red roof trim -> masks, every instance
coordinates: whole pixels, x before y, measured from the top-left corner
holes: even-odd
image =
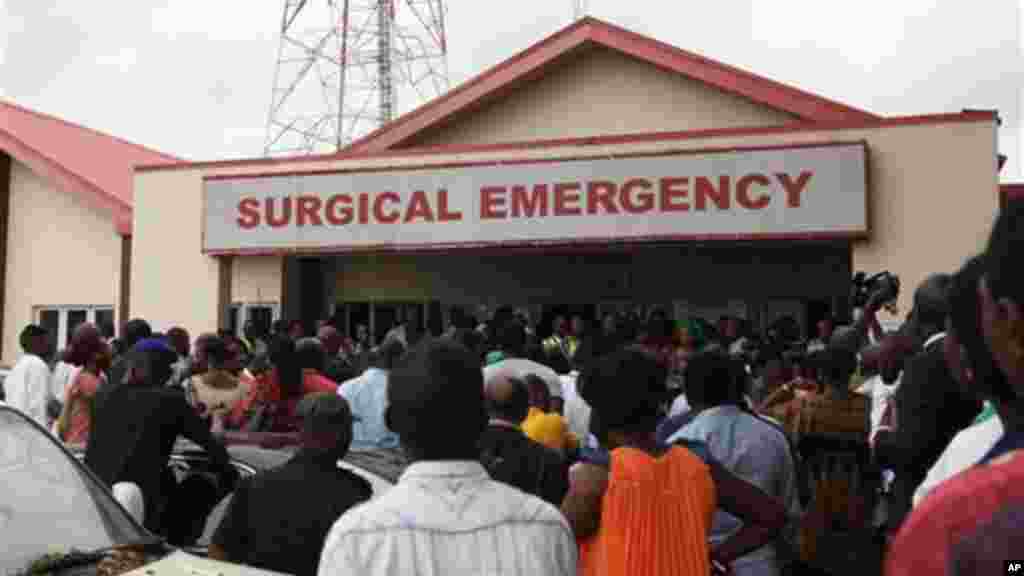
[[[410,165],[339,169],[323,169],[289,172],[265,172],[240,174],[215,174],[203,176],[203,181],[238,180],[248,180],[266,178],[280,178],[315,175],[362,174],[384,172],[407,172],[500,165],[511,166],[539,165],[565,163],[584,160],[592,160],[642,158],[655,158],[671,156],[709,155],[725,153],[755,152],[848,146],[863,146],[866,150],[868,143],[864,140],[815,142],[754,146],[709,147],[696,149],[688,148],[601,155],[597,157],[590,155],[549,157],[543,158],[525,158],[494,160],[475,160],[438,163],[425,163]]]
[[[39,151],[27,145],[6,131],[0,129],[0,149],[6,152],[19,162],[28,166],[34,171],[53,182],[67,191],[77,193],[101,208],[115,210],[131,210],[131,205],[115,195],[107,192],[98,187],[88,180],[68,170],[58,162]]]
[[[436,156],[448,154],[482,153],[487,152],[507,152],[565,147],[577,147],[671,141],[723,137],[737,137],[793,133],[822,132],[889,127],[957,123],[995,121],[995,114],[987,112],[961,112],[954,113],[885,118],[874,120],[856,120],[763,127],[695,130],[687,131],[645,133],[514,142],[497,144],[429,147],[358,154],[330,155],[314,155],[283,158],[261,158],[207,161],[173,164],[143,165],[135,167],[137,172],[148,172],[170,170],[279,166],[303,163],[382,158]]]
[[[707,234],[655,235],[629,238],[613,237],[590,237],[586,238],[572,237],[539,241],[458,242],[421,244],[384,244],[365,246],[337,245],[305,249],[285,248],[262,248],[227,250],[203,250],[203,254],[209,256],[263,256],[325,254],[387,253],[422,253],[445,252],[455,249],[488,249],[501,248],[503,253],[507,253],[507,249],[517,249],[535,252],[536,248],[592,247],[598,246],[607,249],[610,243],[619,246],[630,246],[669,242],[674,243],[683,242],[806,241],[854,241],[868,237],[867,231],[838,231],[832,232],[774,233],[732,234]]]
[[[50,121],[54,121],[74,130],[87,131],[107,139],[116,141],[144,152],[162,157],[168,161],[173,162],[180,162],[184,161],[183,159],[124,139],[107,133],[96,130],[80,124],[75,123],[59,117],[34,110],[25,107],[8,100],[3,100],[0,104],[26,114],[42,119]]]
[[[342,153],[381,151],[396,146],[422,132],[519,86],[524,81],[532,79],[541,68],[584,45],[600,46],[626,54],[671,72],[685,75],[727,92],[741,96],[812,122],[851,119],[878,119],[876,115],[848,106],[725,64],[594,18],[585,18],[489,69],[442,96],[404,115],[349,145]]]

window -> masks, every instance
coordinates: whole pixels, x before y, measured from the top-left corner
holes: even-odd
[[[50,342],[53,350],[58,351],[66,348],[75,329],[84,322],[90,322],[100,327],[105,323],[113,324],[113,306],[46,306],[44,307],[35,307],[33,315],[37,323],[46,328],[50,336]]]
[[[234,303],[229,308],[227,316],[228,327],[232,332],[240,337],[244,336],[243,331],[245,322],[251,320],[263,325],[265,329],[269,330],[273,321],[280,319],[280,309],[279,304],[263,302],[261,303]]]

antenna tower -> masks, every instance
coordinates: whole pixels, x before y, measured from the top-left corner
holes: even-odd
[[[447,49],[445,22],[445,0],[285,0],[280,28],[280,42],[263,151],[268,156],[333,152],[393,119],[398,114],[399,96],[418,105],[448,90]]]

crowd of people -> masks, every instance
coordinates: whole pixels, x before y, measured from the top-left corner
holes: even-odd
[[[191,337],[181,326],[156,334],[145,320],[129,320],[115,342],[94,325],[80,324],[52,367],[46,330],[31,324],[20,335],[24,353],[5,381],[6,400],[68,443],[86,446],[85,463],[108,485],[131,481],[144,493],[144,525],[173,544],[193,543],[209,510],[228,494],[234,495],[209,549],[214,558],[297,574],[515,574],[646,575],[729,573],[756,575],[865,572],[976,574],[1002,568],[1024,541],[1024,456],[1020,428],[1024,421],[1024,282],[1013,255],[1024,240],[1024,208],[1002,210],[984,252],[950,273],[936,273],[914,289],[912,311],[897,330],[882,331],[877,314],[895,298],[890,285],[858,300],[852,322],[837,326],[827,317],[806,342],[783,323],[758,336],[733,317],[714,327],[690,321],[676,324],[657,310],[646,320],[607,314],[592,330],[581,317],[555,317],[545,338],[523,313],[512,308],[456,314],[443,334],[425,334],[415,322],[396,326],[376,342],[362,325],[350,338],[334,323],[278,322],[268,329],[248,322],[240,338],[228,331]],[[302,445],[287,464],[240,482],[221,440],[225,430],[295,433]],[[401,452],[410,462],[394,487],[375,496],[366,481],[336,465],[349,451]],[[168,457],[179,436],[204,446],[220,476],[215,484],[185,487],[167,468]]]

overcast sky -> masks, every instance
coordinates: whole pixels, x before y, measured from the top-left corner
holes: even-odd
[[[194,160],[260,155],[262,148],[278,44],[277,29],[284,0],[151,0],[80,2],[61,0],[0,0],[0,97]],[[1004,120],[999,146],[1012,158],[1002,174],[1004,180],[1021,180],[1024,163],[1024,53],[1020,39],[1024,18],[1020,0],[957,1],[953,0],[862,0],[854,4],[808,0],[720,0],[713,2],[666,0],[589,0],[589,13],[659,39],[843,102],[885,115],[954,112],[964,108],[998,108]],[[570,23],[572,12],[571,0],[452,0],[448,1],[449,71],[453,86]],[[403,111],[417,104],[406,99],[399,104]]]

